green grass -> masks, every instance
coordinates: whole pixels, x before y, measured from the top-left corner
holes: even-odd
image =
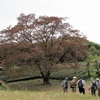
[[[90,93],[90,91],[88,91],[90,81],[88,77],[87,78],[87,73],[86,66],[78,68],[75,69],[73,67],[72,69],[68,68],[63,69],[62,71],[60,67],[58,67],[60,68],[56,70],[58,71],[54,71],[51,75],[52,78],[58,78],[61,80],[50,80],[51,84],[52,85],[48,85],[44,86],[42,83],[42,80],[40,79],[31,80],[27,81],[23,81],[10,83],[8,85],[10,86],[11,90],[7,90],[3,87],[1,88],[0,93],[0,100],[100,100],[100,97],[96,96],[97,97],[92,97]],[[78,77],[79,78],[80,76],[84,76],[87,80],[86,81],[86,93],[85,95],[79,94],[78,90],[78,88],[76,93],[72,93],[70,88],[68,89],[68,93],[63,93],[61,85],[62,79],[63,78],[67,76],[67,77],[72,78],[74,75]],[[15,76],[11,78],[13,78],[26,77],[28,74],[29,73],[31,74],[28,76],[33,76],[33,75],[35,76],[40,75],[37,70],[36,72],[35,70],[35,72],[32,70],[28,71],[25,68],[24,73],[25,71],[24,76],[21,70],[19,75],[19,68],[18,71],[14,74]],[[95,78],[98,77],[95,73],[96,71],[93,66],[92,64],[90,67],[91,76]],[[9,74],[13,75],[12,73]],[[11,70],[10,72],[12,72]],[[27,74],[26,72],[27,71]]]
[[[78,93],[74,93],[74,94],[70,92],[66,94],[67,93],[58,92],[60,91],[56,92],[51,91],[53,92],[49,91],[43,92],[36,92],[22,91],[12,91],[14,92],[10,91],[0,91],[0,100],[100,100],[100,98],[98,97],[92,97],[92,96],[88,94],[84,95],[82,95]]]
[[[5,90],[0,90],[0,100],[100,100],[100,97],[96,96],[97,97],[92,97],[90,93],[90,91],[88,91],[89,85],[89,80],[86,80],[86,93],[85,95],[81,94],[80,95],[77,88],[77,92],[76,93],[72,93],[71,89],[69,87],[68,92],[69,93],[63,93],[61,85],[61,81],[57,80],[50,80],[51,84],[52,85],[48,85],[44,86],[42,83],[42,81],[40,78],[39,80],[35,79],[35,80],[26,81],[11,83],[9,85],[11,89],[12,90],[7,91],[9,90],[3,91]]]
[[[1,85],[3,86],[0,86],[1,90],[7,90],[5,86]]]

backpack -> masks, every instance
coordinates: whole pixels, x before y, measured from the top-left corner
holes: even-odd
[[[68,81],[65,82],[65,87],[68,88]]]
[[[92,82],[92,87],[90,88],[96,91],[97,89],[97,87],[96,82]]]
[[[78,85],[79,88],[83,88],[83,85],[82,80],[79,80]]]
[[[63,80],[62,87],[68,88],[68,81],[66,81],[68,80],[64,81]]]
[[[70,88],[72,88],[76,87],[76,83],[75,82],[71,82],[70,84]]]

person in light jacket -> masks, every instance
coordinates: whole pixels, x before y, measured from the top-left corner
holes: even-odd
[[[62,82],[61,84],[63,89],[64,94],[66,92],[68,92],[68,78],[66,76],[65,78]]]
[[[77,81],[77,77],[75,75],[70,83],[70,88],[71,88],[73,93],[77,92],[76,91]]]

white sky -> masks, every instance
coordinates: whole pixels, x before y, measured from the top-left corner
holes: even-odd
[[[69,17],[68,21],[74,28],[78,29],[86,35],[88,39],[89,40],[100,44],[99,33],[100,35],[100,4],[100,0],[0,0],[0,30],[4,29],[10,25],[15,25],[17,22],[17,17],[22,13],[26,14],[35,13],[37,15],[57,16],[60,17]]]

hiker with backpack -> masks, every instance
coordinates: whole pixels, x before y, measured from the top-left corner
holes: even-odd
[[[70,88],[71,88],[73,93],[77,92],[76,91],[77,81],[77,77],[75,75],[70,83]]]
[[[81,93],[85,94],[85,80],[84,82],[83,77],[81,77],[79,81],[78,79],[77,85],[78,84],[79,93]]]
[[[91,92],[92,96],[96,96],[97,85],[95,81],[94,82],[94,78],[91,78],[91,81],[89,90],[91,90]]]
[[[68,92],[68,78],[66,77],[63,81],[61,85],[62,85],[63,90],[64,94],[66,92]]]
[[[98,95],[100,98],[100,82],[99,78],[96,78],[97,89],[98,91]]]

